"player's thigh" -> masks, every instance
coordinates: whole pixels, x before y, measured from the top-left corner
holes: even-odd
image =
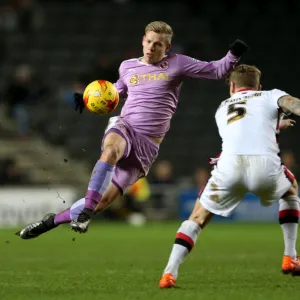
[[[107,134],[104,139],[103,144],[103,152],[101,156],[103,159],[112,154],[110,153],[112,150],[117,157],[117,160],[121,159],[123,156],[125,152],[127,146],[127,142],[126,140],[120,133],[112,131]]]

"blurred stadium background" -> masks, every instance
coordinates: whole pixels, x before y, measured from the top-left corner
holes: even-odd
[[[72,101],[72,92],[83,91],[86,84],[96,79],[117,80],[118,67],[122,60],[141,56],[141,41],[145,25],[154,20],[164,20],[172,26],[175,32],[172,50],[203,60],[217,60],[227,53],[228,45],[236,38],[241,38],[249,44],[250,52],[243,58],[243,62],[257,65],[263,72],[262,83],[265,89],[279,88],[299,97],[297,80],[300,76],[298,39],[300,2],[296,0],[275,1],[267,0],[230,0],[192,1],[100,0],[88,1],[14,0],[0,1],[0,228],[13,227],[39,218],[49,211],[55,212],[68,206],[75,200],[84,195],[92,167],[99,156],[101,140],[108,118],[95,116],[85,111],[81,116],[74,112]],[[214,120],[214,114],[219,103],[228,96],[226,82],[213,82],[205,80],[187,80],[183,86],[177,112],[171,123],[171,127],[161,147],[160,154],[147,179],[139,182],[121,199],[98,218],[107,222],[111,220],[126,221],[141,224],[146,220],[155,221],[163,228],[164,224],[157,221],[176,220],[176,225],[166,233],[173,233],[180,221],[188,216],[197,193],[207,180],[210,170],[208,159],[220,152],[220,141]],[[277,207],[259,208],[259,200],[250,195],[227,222],[270,222],[275,225],[277,221]],[[294,129],[281,134],[282,159],[298,179],[300,175],[297,130],[298,126]],[[8,231],[3,231],[1,237],[9,242]],[[33,250],[29,246],[25,252],[29,254]],[[113,115],[119,114],[121,105]],[[278,245],[281,236],[278,228]],[[169,235],[168,246],[172,242]],[[48,250],[52,247],[45,243]]]
[[[175,32],[172,51],[186,54],[202,60],[213,60],[221,58],[227,51],[229,43],[238,37],[245,40],[251,47],[251,52],[244,57],[243,62],[257,65],[263,72],[263,85],[265,89],[279,88],[298,96],[299,59],[296,34],[299,28],[298,15],[300,3],[295,0],[274,3],[267,0],[241,2],[234,0],[224,2],[216,0],[205,3],[201,1],[129,1],[125,0],[107,1],[78,1],[66,2],[60,1],[14,0],[0,6],[1,59],[0,70],[1,110],[0,133],[1,144],[0,151],[0,224],[25,222],[48,209],[56,210],[66,206],[79,196],[83,195],[93,166],[99,156],[101,139],[108,118],[95,116],[86,112],[79,116],[74,112],[72,104],[72,92],[83,90],[86,84],[96,79],[106,79],[114,82],[117,78],[119,65],[122,60],[141,56],[141,39],[145,25],[153,20],[164,20],[172,25]],[[187,80],[183,86],[181,98],[169,132],[161,147],[160,154],[146,182],[136,186],[115,206],[106,213],[107,218],[124,219],[133,211],[142,211],[150,219],[186,218],[196,194],[206,181],[210,170],[208,158],[220,153],[220,141],[214,121],[214,113],[219,104],[228,94],[226,82],[213,82],[206,80]],[[283,133],[281,139],[284,163],[299,177],[296,129]],[[276,219],[276,209],[264,211],[262,218]]]

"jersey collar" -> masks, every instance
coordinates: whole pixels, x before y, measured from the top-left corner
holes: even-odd
[[[254,89],[250,88],[244,88],[239,90],[235,93],[241,92],[248,91],[254,91]]]

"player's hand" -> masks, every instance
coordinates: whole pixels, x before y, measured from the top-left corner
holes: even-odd
[[[237,39],[231,44],[230,43],[229,49],[232,54],[237,57],[241,57],[244,53],[248,51],[249,47],[248,46],[244,41]]]
[[[83,94],[79,93],[74,93],[73,95],[73,99],[75,104],[75,108],[76,112],[78,110],[80,114],[81,114],[85,106],[84,103],[83,98]]]
[[[281,120],[279,124],[279,128],[280,130],[284,130],[294,126],[296,123],[296,121],[291,119],[284,119],[286,120]]]

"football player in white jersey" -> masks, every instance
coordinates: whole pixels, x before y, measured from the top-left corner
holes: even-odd
[[[176,233],[176,237],[169,260],[158,285],[162,288],[169,288],[175,286],[179,267],[193,247],[201,231],[214,215],[229,216],[239,204],[247,192],[255,193],[260,198],[262,206],[268,206],[279,200],[279,220],[283,231],[285,250],[282,265],[282,272],[300,276],[300,262],[297,256],[296,245],[300,205],[297,190],[292,184],[293,177],[282,164],[279,154],[279,147],[277,141],[278,131],[282,113],[291,113],[300,116],[300,99],[293,97],[282,91],[276,89],[268,91],[261,90],[260,79],[261,73],[255,66],[241,65],[233,70],[229,77],[230,93],[231,97],[221,103],[215,115],[216,122],[222,141],[222,152],[216,163],[206,186],[197,198],[194,209],[188,220],[184,221]]]

